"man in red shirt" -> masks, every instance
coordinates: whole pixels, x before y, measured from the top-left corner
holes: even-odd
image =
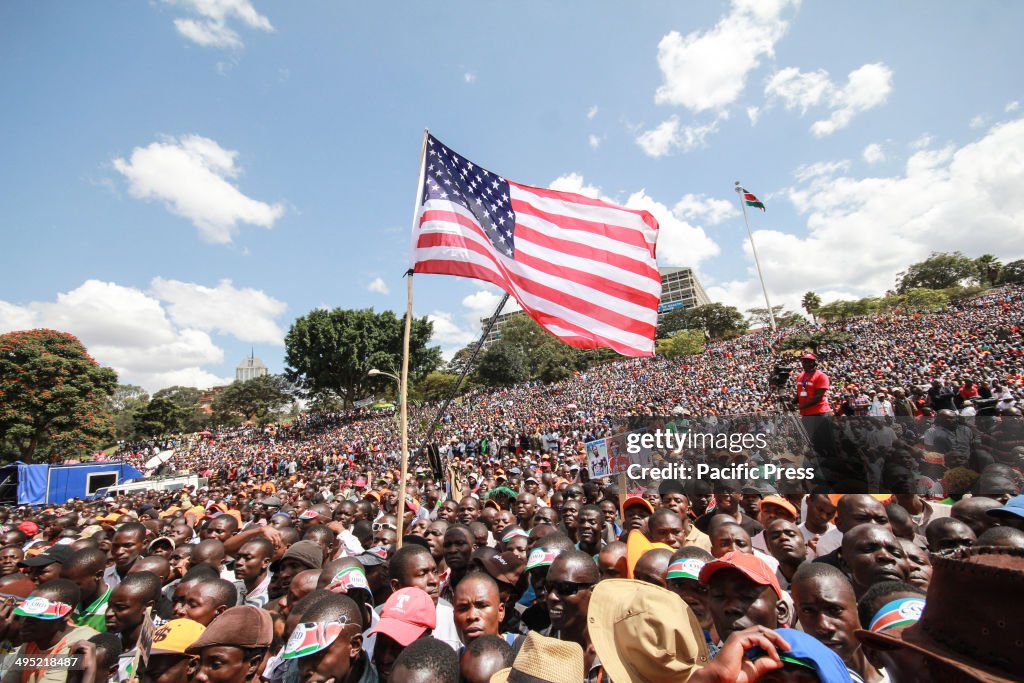
[[[817,457],[824,459],[831,459],[837,456],[837,452],[832,427],[832,411],[827,398],[827,393],[830,386],[829,376],[817,369],[817,357],[811,353],[804,353],[800,358],[803,370],[796,378],[796,395],[793,400],[801,416],[801,421]]]
[[[797,395],[795,399],[801,416],[832,414],[827,398],[827,392],[830,386],[830,380],[826,374],[817,369],[816,355],[809,353],[804,353],[800,358],[803,371],[796,377]]]

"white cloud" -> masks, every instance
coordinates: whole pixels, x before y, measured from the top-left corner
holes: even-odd
[[[242,47],[243,43],[237,31],[227,24],[236,20],[246,27],[272,33],[274,29],[268,18],[257,12],[250,0],[164,0],[165,2],[182,8],[192,16],[188,18],[176,18],[174,24],[179,33],[202,47],[231,48],[237,49]]]
[[[642,133],[635,140],[648,156],[657,157],[664,156],[676,150],[687,152],[706,146],[706,138],[719,130],[719,122],[725,117],[721,115],[709,123],[690,126],[681,126],[678,116],[674,115],[653,129]]]
[[[599,109],[597,105],[593,105],[587,112],[586,116],[588,120],[592,120],[598,115]]]
[[[433,331],[432,342],[439,344],[446,355],[453,353],[478,339],[479,334],[473,331],[470,326],[459,324],[451,313],[436,310],[427,316],[428,320],[433,324]]]
[[[220,378],[202,367],[224,362],[224,353],[205,331],[176,324],[157,298],[137,289],[97,280],[88,280],[73,291],[58,294],[55,301],[30,303],[21,305],[0,301],[0,332],[36,327],[44,327],[68,332],[80,338],[92,356],[100,363],[116,370],[122,383],[139,384],[151,391],[176,383],[204,387],[231,382],[230,378]]]
[[[575,173],[570,173],[555,179],[549,185],[549,189],[564,192],[571,192],[594,198],[599,198],[601,193],[599,188],[595,186],[586,184],[582,175]]]
[[[974,129],[984,127],[986,124],[986,118],[982,115],[975,115],[969,122],[969,127]]]
[[[191,221],[207,241],[220,244],[230,243],[241,222],[270,229],[285,211],[280,203],[270,204],[247,197],[232,183],[241,173],[235,162],[238,152],[221,148],[214,140],[196,135],[186,135],[179,139],[169,138],[133,150],[129,159],[118,158],[113,161],[113,167],[128,180],[128,190],[135,198],[161,200],[168,210]]]
[[[476,74],[472,72],[467,72],[463,74],[464,82],[468,84],[472,84],[476,82],[477,78]]]
[[[777,72],[769,79],[765,87],[765,96],[780,98],[786,109],[800,109],[803,115],[813,106],[817,106],[824,102],[827,95],[835,89],[829,78],[827,71],[823,70],[805,73],[794,67],[788,67]]]
[[[375,277],[367,286],[367,290],[370,292],[386,295],[390,293],[390,289],[385,281],[380,277]]]
[[[781,100],[787,110],[799,109],[802,116],[815,107],[825,106],[831,110],[831,117],[813,122],[811,130],[816,137],[823,137],[848,126],[856,115],[884,104],[892,90],[892,69],[881,63],[863,65],[849,74],[846,85],[840,87],[832,82],[827,71],[820,69],[813,72],[803,72],[792,66],[776,72],[768,81],[765,87],[765,97]]]
[[[1020,102],[1015,100],[1010,102],[1005,106],[1004,111],[1005,113],[1009,113],[1017,111],[1020,107]]]
[[[876,143],[871,143],[865,147],[862,154],[863,158],[867,163],[872,164],[883,162],[886,158],[885,152],[880,144]]]
[[[287,309],[287,304],[271,297],[262,291],[250,288],[237,289],[230,280],[221,280],[215,288],[157,277],[151,283],[151,292],[167,305],[167,311],[174,323],[178,326],[233,336],[242,341],[283,346],[285,333],[276,321]]]
[[[675,211],[650,196],[643,190],[632,193],[625,202],[605,196],[597,186],[588,185],[581,174],[571,173],[558,178],[549,185],[550,189],[572,192],[614,203],[633,209],[641,209],[649,211],[659,223],[660,228],[657,246],[658,263],[663,266],[696,266],[700,261],[719,254],[719,247],[704,231],[700,226],[691,225],[686,219],[700,213],[708,223],[723,221],[729,211],[725,207],[728,202],[687,194],[676,207]],[[692,212],[690,216],[685,215],[687,211]]]
[[[588,136],[588,145],[593,149],[599,149],[601,142],[601,138],[593,133]]]
[[[837,160],[839,161],[819,162],[800,166],[794,173],[794,177],[801,182],[806,182],[819,177],[847,171],[850,166],[850,162],[846,160]]]
[[[684,37],[674,30],[663,37],[658,46],[658,63],[665,82],[656,90],[656,103],[679,105],[696,112],[721,109],[733,103],[745,88],[748,74],[759,66],[762,58],[774,56],[774,46],[787,30],[789,20],[782,17],[785,11],[799,4],[797,0],[734,0],[729,13],[708,31],[691,33]]]
[[[664,204],[647,195],[643,189],[631,195],[625,205],[629,208],[647,210],[657,219],[660,227],[657,245],[658,264],[662,266],[685,266],[696,267],[701,261],[719,254],[720,250],[717,244],[706,234],[702,228],[678,217]]]
[[[747,107],[746,112],[752,126],[756,126],[761,115],[761,111],[759,107],[755,106]]]
[[[1024,181],[1024,118],[992,127],[980,139],[959,147],[921,148],[912,155],[899,175],[857,178],[848,176],[848,167],[835,166],[832,172],[826,170],[832,162],[814,165],[823,172],[809,175],[784,192],[800,214],[806,216],[806,226],[792,235],[772,226],[755,232],[759,254],[773,303],[796,308],[804,291],[811,290],[855,296],[878,296],[894,285],[897,272],[934,251],[960,250],[972,258],[990,252],[1007,262],[1024,256],[1019,226],[1024,224],[1024,199],[1016,190]],[[763,305],[747,242],[743,240],[735,245],[747,254],[748,276],[708,289],[712,298],[727,296],[748,306]]]
[[[673,214],[682,219],[692,219],[703,222],[709,225],[715,225],[729,218],[739,215],[740,211],[736,207],[736,202],[722,199],[717,199],[701,195],[687,194],[672,208]]]
[[[829,104],[833,110],[831,118],[815,122],[810,129],[816,137],[823,137],[847,126],[856,115],[881,105],[886,101],[892,89],[892,70],[882,63],[865,65],[850,73],[846,86],[832,94]]]

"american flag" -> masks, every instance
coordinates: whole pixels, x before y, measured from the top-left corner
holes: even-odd
[[[428,134],[422,195],[413,241],[412,264],[415,272],[471,277],[493,283],[511,294],[527,314],[554,336],[576,348],[608,347],[628,357],[653,355],[661,282],[656,260],[657,221],[646,211],[628,209],[581,195],[532,187],[512,182],[470,162]]]

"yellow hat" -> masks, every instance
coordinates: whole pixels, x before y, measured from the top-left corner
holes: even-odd
[[[640,531],[635,529],[629,532],[627,539],[627,575],[630,579],[634,578],[633,572],[637,563],[644,554],[653,549],[660,548],[675,552],[672,547],[663,543],[653,543]]]
[[[625,579],[607,579],[597,584],[592,593],[588,610],[588,631],[595,650],[610,679],[614,681],[688,681],[694,672],[708,665],[709,655],[702,629],[695,615],[682,599],[670,591],[648,583]]]
[[[155,655],[162,654],[185,654],[185,650],[197,640],[207,628],[203,625],[190,619],[174,619],[156,629],[153,638],[151,654]]]
[[[492,675],[489,683],[507,683],[511,680],[547,681],[552,683],[566,681],[582,681],[584,677],[584,663],[583,650],[577,643],[543,636],[534,631],[530,631],[514,660],[512,667],[499,670]],[[623,681],[630,680],[624,677]]]

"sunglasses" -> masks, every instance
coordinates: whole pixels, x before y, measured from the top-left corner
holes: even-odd
[[[557,582],[545,582],[545,590],[549,592],[553,591],[562,597],[570,597],[575,595],[581,590],[589,589],[593,587],[594,583],[581,583],[566,581],[561,581]]]
[[[393,524],[387,523],[373,523],[372,528],[374,532],[385,530],[397,531],[397,526]]]

